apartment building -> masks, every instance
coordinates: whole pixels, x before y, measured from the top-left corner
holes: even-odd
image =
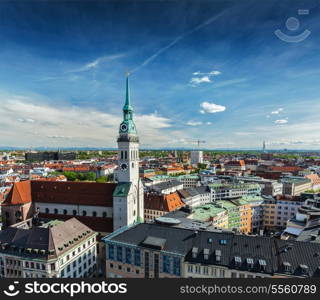
[[[210,203],[212,202],[211,194],[210,189],[206,186],[201,186],[197,187],[192,187],[183,189],[178,191],[179,194],[182,199],[185,203],[187,205],[192,208]]]
[[[214,231],[196,230],[153,224],[139,224],[113,233],[103,239],[106,245],[106,278],[113,278],[166,278],[252,278],[281,277],[285,278],[296,277],[300,278],[311,277],[319,277],[320,256],[316,254],[320,252],[320,244],[295,241],[286,241],[268,237],[240,235],[228,231]]]
[[[200,180],[198,175],[188,174],[190,175],[185,175],[177,176],[176,179],[181,182],[182,182],[183,186],[183,188],[187,188],[200,186]]]
[[[281,195],[283,190],[283,185],[282,183],[277,181],[278,180],[265,179],[260,177],[254,176],[242,176],[238,178],[239,181],[249,183],[255,183],[260,185],[262,189],[261,194],[269,196],[274,196]]]
[[[192,209],[192,213],[187,217],[190,219],[195,220],[203,222],[210,222],[213,226],[226,229],[229,228],[228,217],[228,211],[224,208],[218,206],[214,203],[210,203],[205,205],[196,207]]]
[[[210,190],[211,188],[212,197],[212,201],[223,200],[238,198],[243,196],[252,195],[252,196],[261,195],[261,187],[259,184],[245,183],[226,183],[228,184],[221,183],[218,183],[214,184],[209,184]]]
[[[49,221],[39,226],[31,226],[32,222],[23,222],[15,226],[11,226],[0,232],[0,277],[11,278],[58,278],[62,277],[67,278],[92,277],[96,272],[96,259],[97,255],[96,242],[96,233],[76,219],[72,218],[64,222],[56,220]]]
[[[283,195],[292,196],[297,196],[306,191],[312,189],[313,184],[311,180],[307,178],[299,177],[295,177],[291,176],[293,177],[286,177],[280,180],[283,184]]]

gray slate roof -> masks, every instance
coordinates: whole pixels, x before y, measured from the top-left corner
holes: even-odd
[[[142,246],[144,240],[148,237],[159,238],[165,240],[163,251],[172,252],[184,256],[186,261],[191,263],[195,263],[220,265],[229,268],[236,268],[242,270],[248,270],[247,258],[253,259],[254,264],[252,270],[256,272],[262,271],[258,261],[265,261],[266,265],[264,272],[270,274],[280,273],[298,276],[320,276],[319,268],[320,264],[320,244],[316,243],[293,241],[286,241],[268,237],[253,236],[241,235],[230,232],[224,232],[198,231],[156,224],[148,224],[140,224],[111,238],[111,241],[124,243],[137,246]],[[291,265],[291,269],[287,274],[283,267],[287,262]],[[192,257],[192,248],[198,248],[198,254],[196,258]],[[221,251],[221,260],[216,262],[216,250]],[[204,249],[209,249],[209,259],[204,259]],[[241,257],[241,263],[236,266],[235,261],[236,256]],[[308,267],[307,274],[303,274],[303,264]]]

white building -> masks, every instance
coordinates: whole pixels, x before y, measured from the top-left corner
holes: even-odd
[[[203,151],[191,151],[191,165],[197,165],[199,163],[203,163]]]
[[[11,226],[0,232],[0,277],[11,278],[58,278],[62,277],[67,278],[92,277],[96,272],[96,260],[97,256],[96,237],[96,233],[73,217],[65,222],[55,220],[37,227],[28,227],[27,223],[23,226]]]

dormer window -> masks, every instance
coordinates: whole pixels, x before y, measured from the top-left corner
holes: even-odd
[[[301,264],[300,263],[299,267],[301,271],[301,274],[304,275],[308,275],[308,271],[309,269],[307,265]]]
[[[259,266],[261,271],[265,271],[266,267],[266,261],[263,259],[259,259],[259,262],[258,260]]]
[[[241,257],[237,256],[234,257],[235,266],[240,267],[242,262],[242,261]]]
[[[288,273],[291,272],[291,264],[288,262],[283,262],[283,265],[284,271]]]
[[[253,268],[254,264],[254,262],[252,258],[247,258],[246,260],[248,268],[251,269]]]

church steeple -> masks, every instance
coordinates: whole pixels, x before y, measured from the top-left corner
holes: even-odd
[[[137,134],[135,125],[133,121],[133,108],[131,105],[130,97],[129,80],[129,73],[127,73],[126,76],[126,92],[125,103],[123,107],[123,121],[120,125],[119,132],[121,134]]]
[[[126,93],[125,104],[123,108],[123,111],[124,113],[129,112],[133,112],[133,109],[130,102],[130,97],[129,80],[129,75],[131,74],[127,73],[126,76]]]

